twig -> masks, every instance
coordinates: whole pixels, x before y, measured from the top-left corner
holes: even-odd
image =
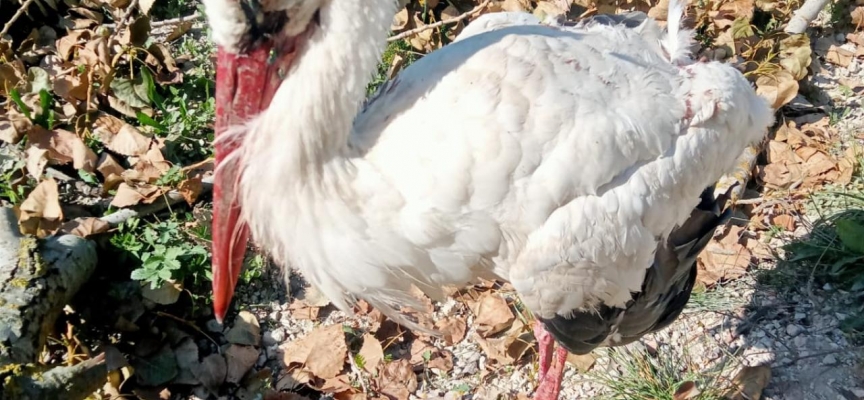
[[[126,11],[120,20],[117,24],[114,32],[111,36],[112,40],[117,34],[121,32],[123,28],[127,25],[133,11],[138,5],[139,0],[132,0],[128,6]]]
[[[16,21],[27,9],[34,0],[26,0],[12,17],[4,26],[2,31],[0,31],[0,38],[6,35],[11,27]]]
[[[156,28],[164,26],[181,24],[182,23],[198,19],[201,15],[197,12],[193,13],[193,14],[186,16],[158,21],[154,21],[150,23],[151,28]],[[104,28],[113,29],[116,27],[116,24],[104,24]]]
[[[387,42],[391,42],[403,39],[417,34],[424,31],[437,28],[441,26],[457,23],[479,12],[492,2],[490,0],[485,0],[484,2],[471,10],[451,19],[439,21],[435,23],[412,29],[390,37]]]
[[[752,205],[761,203],[765,201],[765,199],[761,197],[757,197],[759,198],[743,199],[738,200],[734,203],[737,205]]]
[[[809,25],[818,15],[821,10],[825,7],[829,0],[807,0],[794,14],[787,25],[784,31],[790,34],[800,34],[805,32]]]
[[[157,201],[152,204],[142,206],[135,209],[123,209],[106,216],[100,217],[100,220],[108,223],[111,227],[115,227],[132,218],[141,217],[159,212],[171,206],[185,201],[185,198],[176,190],[166,192],[162,200]],[[212,176],[203,179],[202,182],[203,185],[201,194],[208,192],[212,187]]]

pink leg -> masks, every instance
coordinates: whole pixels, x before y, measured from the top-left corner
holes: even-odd
[[[538,343],[539,363],[539,372],[538,381],[542,381],[550,367],[552,352],[554,345],[554,340],[549,332],[545,330],[545,328],[541,322],[536,321],[534,325],[534,335]]]
[[[551,366],[543,377],[535,393],[534,400],[558,400],[559,395],[563,378],[564,368],[568,352],[562,347],[558,347],[555,351],[554,358]]]

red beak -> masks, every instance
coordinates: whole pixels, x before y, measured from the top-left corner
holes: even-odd
[[[229,127],[247,122],[268,107],[273,96],[281,83],[280,71],[287,71],[294,56],[293,42],[290,48],[279,46],[283,51],[279,56],[271,59],[272,42],[267,41],[243,54],[229,53],[220,47],[217,51],[215,136],[219,138]],[[216,319],[221,323],[229,307],[242,267],[249,234],[248,226],[240,220],[241,210],[237,197],[241,172],[239,163],[226,165],[220,169],[220,163],[242,145],[242,136],[236,141],[217,142],[215,149],[215,173],[213,191],[212,244],[213,306]]]

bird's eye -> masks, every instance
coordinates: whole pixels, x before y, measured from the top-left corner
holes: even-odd
[[[267,40],[280,32],[289,21],[288,13],[284,10],[266,11],[258,0],[242,0],[240,4],[248,24],[248,29],[241,45],[241,47],[246,49],[253,48],[261,42]]]

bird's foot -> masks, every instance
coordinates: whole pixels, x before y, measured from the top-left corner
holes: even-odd
[[[554,356],[551,361],[551,366],[542,377],[535,393],[534,400],[558,400],[562,384],[564,368],[568,352],[563,347],[559,347],[554,351]]]
[[[536,321],[534,325],[534,336],[538,343],[539,364],[538,381],[543,381],[546,374],[549,369],[552,359],[551,358],[554,346],[554,340],[551,334],[546,330],[544,326],[540,321]]]

